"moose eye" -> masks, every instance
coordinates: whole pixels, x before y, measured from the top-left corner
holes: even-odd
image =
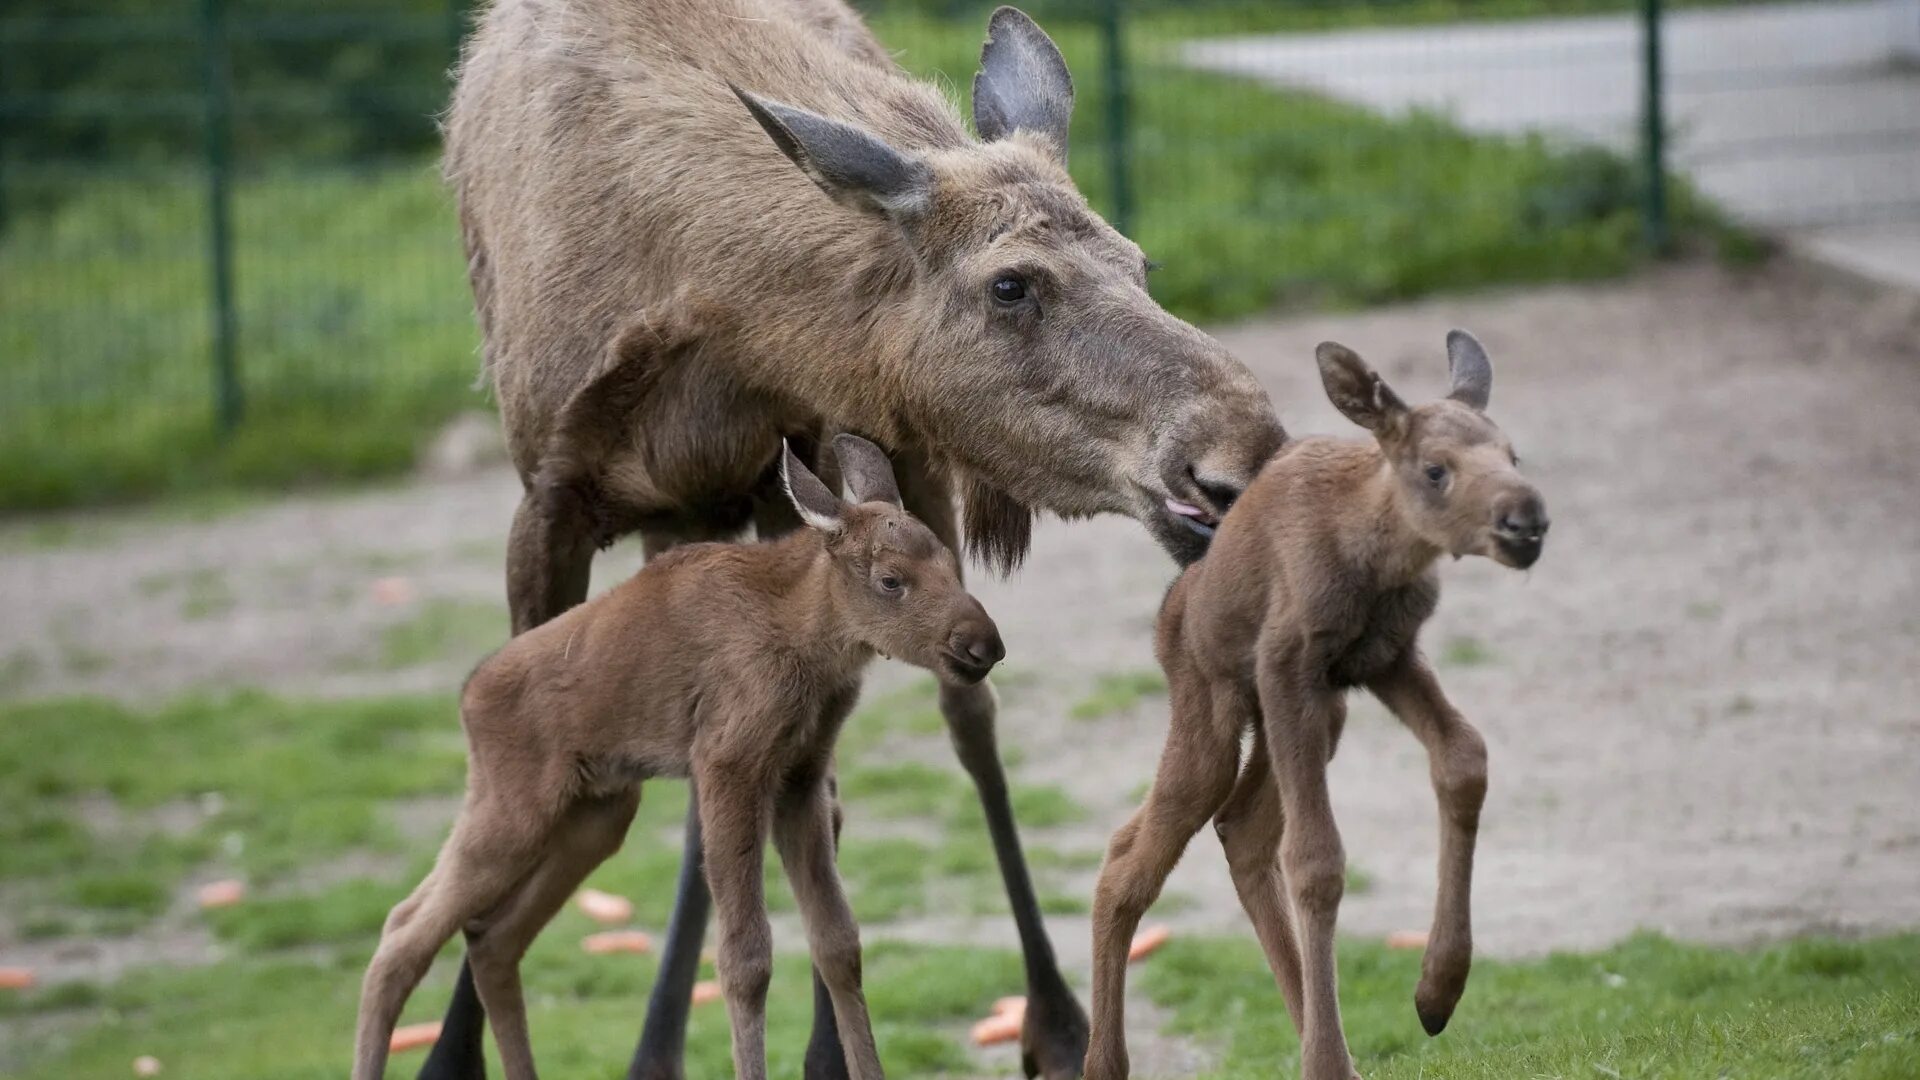
[[[1004,305],[1016,304],[1027,296],[1027,284],[1022,278],[1012,275],[1004,275],[994,279],[990,287],[991,294],[995,301]]]
[[[1443,465],[1431,464],[1425,467],[1425,474],[1430,483],[1437,488],[1443,485],[1447,476],[1447,470]]]
[[[903,584],[899,578],[891,575],[881,576],[877,583],[879,590],[888,595],[898,595],[902,590]]]

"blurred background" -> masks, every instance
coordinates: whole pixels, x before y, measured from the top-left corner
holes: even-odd
[[[1428,647],[1496,749],[1478,928],[1492,961],[1446,1039],[1428,1045],[1405,1005],[1418,959],[1371,942],[1424,921],[1432,884],[1431,802],[1417,745],[1364,708],[1335,770],[1355,870],[1343,923],[1361,939],[1345,981],[1367,1076],[1920,1076],[1920,877],[1920,673],[1920,482],[1920,0],[1197,0],[1031,0],[1076,76],[1072,171],[1090,201],[1161,263],[1151,288],[1167,308],[1216,332],[1267,382],[1291,431],[1342,431],[1305,362],[1316,340],[1337,336],[1370,357],[1413,399],[1439,391],[1444,330],[1462,324],[1486,340],[1499,371],[1495,410],[1555,504],[1555,549],[1527,580],[1464,565]],[[0,11],[0,660],[0,967],[26,988],[0,991],[0,1074],[124,1076],[141,1055],[186,1076],[336,1076],[360,969],[384,913],[431,858],[464,775],[450,697],[464,671],[506,633],[499,567],[515,498],[484,388],[452,199],[439,177],[437,119],[471,11],[466,0],[10,0]],[[1086,898],[1103,843],[1148,780],[1165,719],[1149,628],[1171,567],[1128,522],[1046,523],[1027,572],[980,588],[1013,647],[1002,720],[1022,820],[1062,955],[1083,966]],[[1020,985],[1004,903],[966,780],[948,755],[927,683],[886,670],[842,751],[847,873],[868,935],[882,1043],[899,1075],[1010,1075],[1014,1053],[966,1046],[967,1020]],[[1135,1062],[1144,1076],[1269,1075],[1293,1050],[1221,868],[1188,865],[1155,915],[1181,932],[1143,984]],[[560,1075],[618,1075],[653,968],[581,955],[586,916],[570,911],[530,961],[536,1041]],[[991,3],[867,0],[868,22],[903,65],[965,99]],[[595,882],[636,898],[640,925],[663,926],[684,796],[660,784],[624,853]],[[794,962],[776,1002],[776,1074],[797,1059],[806,1001]],[[696,1014],[694,1075],[725,1071],[724,1020]],[[596,588],[639,565],[626,544],[601,559]],[[451,965],[443,965],[408,1017],[435,1016]],[[247,899],[207,904],[202,887],[230,881]]]

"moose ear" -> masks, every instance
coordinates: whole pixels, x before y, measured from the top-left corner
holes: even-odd
[[[1022,128],[1047,139],[1061,165],[1067,162],[1069,125],[1073,106],[1073,84],[1066,63],[1054,43],[1029,16],[1014,7],[1002,6],[992,14],[973,87],[973,114],[976,129],[983,140],[997,141]]]
[[[790,444],[783,443],[781,474],[782,485],[803,521],[808,525],[830,535],[840,532],[844,527],[844,503],[797,457]]]
[[[882,502],[897,508],[903,506],[891,462],[880,448],[868,440],[848,432],[835,437],[833,444],[843,479],[855,503]]]
[[[1448,334],[1447,343],[1449,366],[1452,384],[1449,397],[1476,410],[1485,411],[1490,399],[1492,373],[1490,361],[1483,347],[1471,334],[1463,330],[1455,329]]]
[[[1324,342],[1316,348],[1316,358],[1328,397],[1340,412],[1355,423],[1379,435],[1394,431],[1405,418],[1407,407],[1394,391],[1352,350],[1333,342]]]
[[[878,137],[857,126],[818,115],[807,110],[764,99],[729,83],[730,88],[780,149],[828,195],[843,204],[900,217],[915,217],[925,212],[932,192],[932,174],[925,164],[894,149]]]

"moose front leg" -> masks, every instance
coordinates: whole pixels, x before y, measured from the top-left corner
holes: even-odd
[[[997,750],[995,731],[996,700],[988,682],[968,687],[941,686],[940,707],[959,759],[975,783],[1018,932],[1025,965],[1028,999],[1022,1038],[1023,1067],[1027,1076],[1057,1080],[1081,1076],[1088,1040],[1088,1018],[1059,970],[1020,844],[1010,803],[1006,777]]]
[[[1028,1077],[1044,1076],[1051,1080],[1081,1076],[1088,1043],[1088,1017],[1062,976],[1045,927],[1017,833],[995,737],[996,697],[987,682],[969,687],[940,687],[940,707],[959,759],[976,786],[1019,935],[1026,972],[1028,999],[1022,1036],[1023,1067]],[[920,519],[952,550],[961,550],[953,491],[948,478],[919,454],[897,447],[893,460],[904,507]]]
[[[1422,1025],[1431,1037],[1445,1029],[1464,991],[1470,969],[1472,950],[1470,910],[1471,874],[1479,820],[1487,785],[1487,754],[1483,737],[1447,701],[1430,666],[1411,649],[1395,666],[1369,684],[1370,690],[1422,741],[1430,756],[1430,772],[1440,811],[1439,887],[1432,927],[1414,1003]]]

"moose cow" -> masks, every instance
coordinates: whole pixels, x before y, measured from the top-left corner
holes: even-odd
[[[1148,295],[1143,251],[1092,212],[1065,170],[1073,84],[1057,47],[1024,13],[1005,7],[992,14],[973,91],[974,138],[938,88],[905,75],[842,0],[495,0],[468,43],[447,123],[446,173],[455,189],[489,376],[524,493],[510,535],[506,578],[514,633],[542,624],[585,598],[593,553],[635,531],[649,556],[683,541],[790,532],[798,523],[777,482],[782,440],[792,436],[818,470],[823,432],[857,430],[894,455],[905,506],[951,546],[963,532],[973,556],[1005,573],[1027,552],[1034,513],[1132,515],[1182,564],[1200,557],[1215,523],[1285,437],[1267,396],[1248,370],[1209,337],[1161,309]],[[1020,849],[994,736],[995,696],[982,685],[942,687],[939,702],[958,756],[976,784],[1018,928],[1031,1000],[1022,1041],[1027,1075],[1079,1076],[1087,1021],[1057,968]],[[709,910],[696,799],[691,803],[676,907],[631,1077],[680,1077],[688,1002]],[[482,1076],[482,1005],[464,965],[442,1035],[421,1075],[439,1080]],[[845,1076],[828,996],[817,975],[807,1077]]]

